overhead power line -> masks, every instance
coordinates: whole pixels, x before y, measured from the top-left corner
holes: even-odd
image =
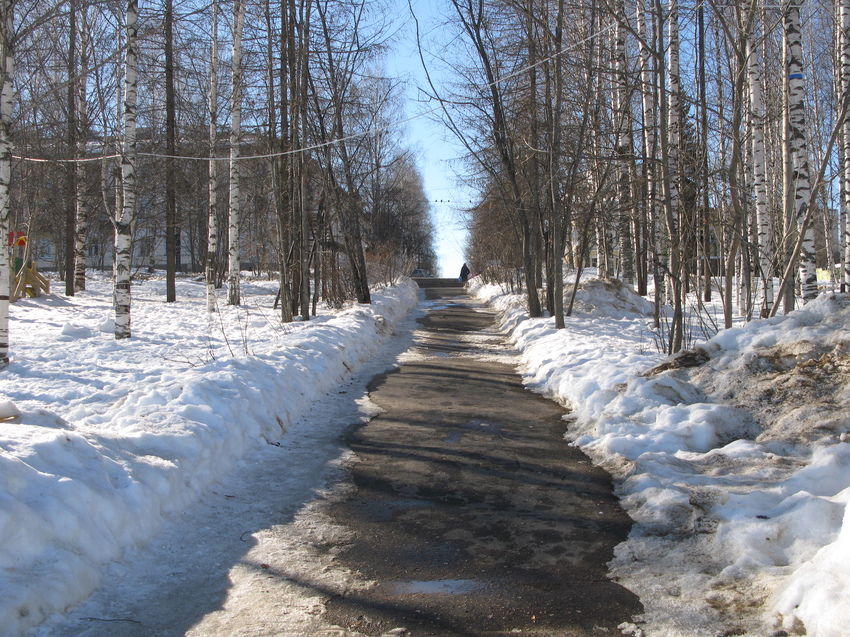
[[[385,126],[373,128],[344,137],[300,148],[265,154],[240,156],[238,161],[243,161],[259,159],[269,159],[317,150],[363,137],[381,134],[400,127],[409,122],[429,115],[444,108],[444,100],[440,99],[441,104],[425,111]],[[557,58],[571,51],[576,47],[600,36],[615,27],[611,25],[596,33],[564,47],[560,50],[534,63],[512,72],[504,76],[478,86],[478,88],[488,88],[502,83],[520,75],[531,69]],[[104,156],[72,159],[31,157],[13,154],[13,158],[22,161],[41,163],[86,163],[121,158],[121,153]],[[183,155],[170,155],[162,153],[136,152],[137,156],[167,159],[210,162],[215,161],[230,161],[230,156],[212,157],[202,157]]]
[[[386,126],[373,128],[344,137],[300,148],[265,154],[240,156],[238,160],[268,159],[317,150],[363,137],[382,134],[411,121],[427,115],[440,109],[439,106]],[[50,158],[41,158],[22,156],[13,154],[13,158],[22,161],[45,163],[81,163],[120,158],[124,155],[120,153],[96,157],[72,159]],[[230,161],[230,156],[210,157],[202,157],[183,155],[170,155],[162,153],[136,152],[138,156],[168,159],[202,161],[206,162],[215,161]]]

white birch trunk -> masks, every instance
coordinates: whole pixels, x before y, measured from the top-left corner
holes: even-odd
[[[121,160],[116,160],[114,186],[114,207],[110,216],[113,225],[123,208],[123,181],[121,177]],[[124,102],[121,97],[119,88],[119,96],[115,103],[115,122],[116,122],[114,151],[120,157],[122,152],[123,132]],[[115,64],[115,80],[118,87],[122,85],[124,77],[124,69],[122,65]],[[116,59],[124,49],[124,33],[118,33],[116,39]],[[113,247],[113,257],[112,261],[113,275],[113,280],[115,280],[117,269],[117,259]],[[113,306],[115,303],[115,293],[113,289]]]
[[[844,184],[843,191],[844,225],[843,229],[844,241],[844,269],[843,278],[845,290],[850,290],[850,110],[845,115],[843,122],[843,178]],[[840,25],[840,84],[843,95],[850,93],[850,0],[841,0],[839,9]]]
[[[782,190],[783,232],[785,238],[782,252],[790,259],[794,244],[795,210],[795,203],[791,194],[794,188],[794,176],[793,159],[791,149],[791,132],[789,110],[790,83],[787,72],[782,75],[783,82],[782,99],[782,172],[783,186]],[[784,311],[787,313],[794,310],[796,298],[793,285],[787,285],[782,300]],[[787,39],[782,37],[782,57],[784,62],[788,56],[788,44]]]
[[[774,302],[773,278],[771,269],[772,255],[770,251],[772,238],[769,213],[766,181],[767,169],[764,135],[764,107],[762,89],[762,75],[761,62],[756,48],[753,43],[751,34],[748,38],[748,79],[750,103],[750,126],[752,145],[753,177],[753,186],[755,202],[758,251],[763,293],[762,316],[768,316]]]
[[[679,164],[681,136],[680,97],[679,29],[678,20],[678,0],[670,0],[669,4],[668,27],[668,82],[667,87],[668,109],[668,138],[669,142],[668,158],[669,168],[672,173],[670,181],[669,203],[672,213],[672,224],[669,229],[671,242],[675,243],[677,239],[679,216],[679,185],[680,173]],[[676,277],[678,268],[673,268],[671,262],[671,274]]]
[[[804,107],[804,80],[802,63],[801,20],[800,16],[802,0],[788,0],[785,10],[784,21],[787,50],[786,68],[788,77],[789,88],[788,103],[793,171],[795,215],[799,230],[805,231],[800,254],[801,295],[804,303],[817,297],[817,288],[814,231],[811,224],[804,223],[811,201],[810,170],[807,151],[807,127]]]
[[[216,303],[215,281],[216,275],[216,256],[218,244],[218,230],[217,215],[218,163],[216,159],[217,138],[218,70],[219,61],[218,44],[218,0],[213,0],[212,9],[212,28],[210,74],[210,84],[208,100],[209,114],[209,129],[210,159],[208,171],[208,238],[205,271],[206,275],[207,305],[208,312],[214,312]]]
[[[125,17],[126,45],[124,77],[124,135],[122,147],[122,205],[120,213],[115,217],[115,339],[130,338],[131,298],[130,282],[132,247],[131,234],[136,202],[136,119],[137,97],[137,65],[136,42],[138,14],[138,0],[128,0]]]
[[[86,252],[88,209],[87,202],[82,191],[86,182],[84,164],[78,162],[76,166],[77,176],[76,180],[77,190],[75,196],[76,208],[74,288],[77,293],[86,289],[86,274],[87,256]],[[85,6],[80,12],[79,24],[80,28],[80,63],[77,93],[79,129],[77,133],[77,158],[85,157],[88,128],[88,119],[87,84],[89,63],[88,10]]]
[[[15,71],[14,51],[12,47],[13,27],[13,0],[0,0],[0,119],[0,238],[6,238],[10,229],[10,196],[13,149],[11,135],[13,92],[12,84]],[[10,251],[3,246],[0,258],[0,369],[7,367],[9,363],[9,310],[12,272],[10,260]]]
[[[240,229],[240,169],[239,162],[241,134],[242,100],[242,37],[245,13],[245,0],[235,0],[234,12],[233,40],[231,61],[232,67],[232,102],[230,144],[229,214],[228,233],[229,242],[228,263],[228,305],[240,305],[240,243],[239,239]]]

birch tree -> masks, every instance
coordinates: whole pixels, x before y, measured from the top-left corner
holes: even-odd
[[[68,53],[67,69],[68,75],[67,84],[67,114],[68,156],[69,160],[65,166],[66,178],[65,204],[66,208],[65,221],[65,259],[64,268],[65,292],[69,297],[74,295],[76,215],[77,202],[79,195],[78,191],[76,158],[78,133],[76,88],[77,80],[77,22],[78,8],[76,0],[69,0]]]
[[[850,112],[844,114],[843,123],[843,171],[844,185],[843,190],[844,202],[844,269],[843,278],[845,290],[850,290]],[[840,22],[840,81],[842,95],[850,95],[850,0],[840,0],[839,14]]]
[[[0,237],[6,237],[10,229],[10,199],[13,146],[11,136],[13,93],[12,83],[15,71],[14,48],[14,0],[0,0],[0,119]],[[3,246],[0,258],[0,369],[7,367],[9,363],[9,307],[11,291],[11,273],[10,252]]]
[[[131,288],[132,226],[136,205],[136,122],[137,100],[137,42],[138,0],[128,0],[125,13],[125,37],[123,133],[121,158],[122,172],[122,186],[121,209],[117,211],[114,219],[115,235],[115,329],[114,333],[117,340],[131,337]]]
[[[177,250],[176,187],[174,157],[176,153],[175,70],[173,45],[174,31],[173,0],[165,0],[164,40],[166,122],[166,146],[165,173],[165,200],[166,212],[165,227],[166,259],[166,302],[176,302],[176,274]]]
[[[242,116],[242,42],[246,0],[234,0],[234,16],[231,64],[231,97],[230,164],[228,220],[228,305],[240,305],[240,165],[239,161],[240,151]]]
[[[773,306],[773,280],[770,249],[772,239],[771,234],[766,182],[767,164],[764,134],[764,106],[762,92],[762,72],[758,49],[751,31],[747,36],[748,81],[750,108],[750,120],[749,124],[751,133],[753,172],[753,185],[756,215],[758,254],[763,296],[762,309],[762,316],[768,316]]]
[[[788,0],[784,10],[785,37],[787,44],[786,66],[788,81],[788,103],[790,138],[790,151],[793,163],[793,192],[795,216],[798,226],[798,232],[804,233],[801,244],[800,261],[801,295],[804,303],[817,297],[817,286],[814,231],[810,224],[805,222],[811,201],[810,170],[808,156],[802,47],[801,36],[801,14],[802,0]]]
[[[76,158],[84,158],[88,133],[88,103],[87,94],[88,72],[90,64],[89,12],[87,5],[80,10],[79,22],[80,32],[79,43],[80,59],[79,70],[73,84],[76,93],[78,130],[76,136],[77,147]],[[84,193],[85,175],[84,164],[78,161],[74,166],[76,173],[76,212],[74,274],[74,290],[78,292],[86,289],[86,276],[87,254],[86,250],[88,219],[89,214],[88,203]]]
[[[208,225],[207,248],[205,266],[207,309],[210,313],[215,312],[216,300],[215,284],[216,280],[216,257],[218,245],[217,197],[218,183],[218,163],[216,155],[218,136],[217,126],[219,53],[218,48],[218,0],[213,0],[212,5],[209,86],[208,103],[209,125],[209,148],[210,160],[208,166]]]

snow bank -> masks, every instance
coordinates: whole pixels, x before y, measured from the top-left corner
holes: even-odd
[[[646,608],[646,632],[659,635],[772,634],[776,631],[823,636],[843,635],[850,620],[850,523],[846,506],[850,490],[850,297],[827,294],[792,314],[728,329],[701,345],[697,366],[647,374],[664,358],[652,347],[650,322],[640,315],[643,300],[615,284],[584,284],[582,310],[567,321],[566,330],[555,330],[553,319],[528,319],[520,297],[503,294],[498,287],[472,282],[471,291],[500,310],[504,328],[521,351],[526,385],[572,408],[569,438],[614,475],[622,502],[636,523],[629,540],[618,548],[611,572],[639,595]]]
[[[176,304],[164,304],[164,282],[153,281],[134,284],[133,339],[117,343],[109,332],[111,290],[109,281],[94,279],[89,290],[69,299],[53,296],[19,302],[12,307],[12,365],[0,374],[0,619],[2,634],[18,634],[87,597],[95,588],[106,563],[117,558],[127,546],[145,542],[161,528],[164,516],[184,507],[234,468],[239,459],[264,443],[278,444],[290,423],[370,356],[392,333],[395,324],[417,304],[416,285],[408,282],[374,295],[371,306],[350,306],[338,312],[325,311],[311,321],[282,326],[271,311],[276,285],[260,282],[245,284],[243,307],[222,307],[213,315],[206,314],[203,283],[181,281]]]

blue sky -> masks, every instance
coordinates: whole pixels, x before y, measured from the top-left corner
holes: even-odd
[[[461,155],[461,149],[445,128],[431,116],[425,115],[408,121],[410,143],[418,152],[420,158],[418,164],[422,173],[425,190],[431,204],[432,218],[437,232],[436,247],[440,271],[434,274],[450,277],[458,276],[463,263],[466,238],[463,219],[458,210],[469,206],[473,197],[467,189],[458,185],[455,171],[457,158]],[[406,80],[408,101],[406,107],[407,116],[412,117],[434,107],[417,101],[420,86],[426,86],[426,81],[414,40],[414,31],[407,0],[396,0],[398,9],[398,21],[405,23],[396,48],[396,52],[389,62],[389,72]],[[441,0],[412,0],[422,30],[427,30],[440,22]],[[437,69],[430,69],[433,77]]]

